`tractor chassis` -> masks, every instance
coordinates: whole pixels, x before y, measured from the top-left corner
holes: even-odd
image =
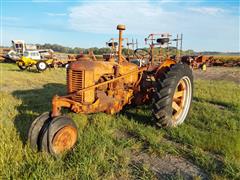
[[[104,111],[106,113],[113,114],[121,110],[123,105],[130,103],[134,95],[136,95],[134,102],[139,105],[145,103],[149,98],[150,93],[152,92],[155,87],[152,83],[144,83],[144,90],[140,90],[140,86],[141,82],[144,72],[147,74],[154,72],[154,74],[150,76],[153,81],[165,68],[170,66],[176,63],[175,61],[169,59],[159,66],[147,65],[149,66],[142,67],[137,70],[114,78],[80,90],[69,94],[65,96],[61,96],[55,95],[52,100],[52,110],[51,117],[55,117],[59,116],[62,107],[68,108],[72,111],[76,113],[80,113],[87,114],[96,112],[100,112]],[[108,86],[110,90],[107,94],[111,94],[111,91],[117,91],[112,89],[113,87],[122,82],[123,83],[125,78],[132,75],[138,73],[139,80],[136,82],[131,89],[128,89],[127,93],[119,93],[118,97],[114,96],[120,101],[108,102],[108,97],[105,97],[101,91],[96,91],[97,96],[96,100],[92,103],[82,103],[72,100],[72,96],[80,94],[86,91],[95,89],[102,86]],[[106,110],[106,104],[109,104],[108,110]],[[119,102],[123,100],[123,104]]]

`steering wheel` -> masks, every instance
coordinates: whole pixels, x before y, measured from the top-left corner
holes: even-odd
[[[141,48],[137,49],[134,51],[135,56],[139,59],[145,59],[150,60],[151,58],[151,54],[145,49],[139,49]]]

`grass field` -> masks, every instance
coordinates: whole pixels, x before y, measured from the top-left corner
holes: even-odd
[[[137,179],[155,179],[159,178],[174,179],[194,178],[199,179],[240,179],[240,84],[225,81],[195,80],[195,86],[194,101],[189,116],[183,125],[172,129],[158,129],[151,122],[151,106],[145,106],[125,109],[122,113],[113,116],[100,113],[90,115],[79,115],[71,113],[65,113],[74,118],[79,130],[79,137],[77,146],[70,152],[58,157],[53,157],[43,153],[38,153],[30,149],[27,140],[27,132],[32,120],[42,113],[50,110],[51,97],[55,94],[65,94],[66,84],[65,69],[48,70],[42,73],[38,73],[33,70],[23,72],[19,71],[16,65],[1,63],[1,90],[0,94],[1,100],[0,113],[1,117],[0,122],[0,178],[15,179]]]

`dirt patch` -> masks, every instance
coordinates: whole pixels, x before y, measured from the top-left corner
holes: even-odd
[[[157,179],[176,179],[176,177],[179,177],[185,179],[194,179],[198,178],[203,179],[208,179],[208,175],[200,168],[194,164],[183,157],[169,154],[160,157],[154,154],[150,154],[146,152],[143,149],[139,151],[132,150],[127,153],[131,155],[130,156],[131,162],[134,167],[138,167],[140,168],[141,166],[146,165],[150,171],[152,171],[154,175],[155,175]],[[134,138],[138,138],[134,133],[122,130],[120,131],[116,131],[115,135],[117,139]],[[181,145],[170,141],[176,145],[174,146],[179,146]],[[167,139],[163,139],[163,141],[168,141]]]
[[[195,165],[187,160],[181,157],[172,155],[167,155],[162,157],[158,157],[154,155],[149,155],[146,153],[136,153],[132,155],[132,160],[134,164],[148,164],[151,171],[153,171],[156,175],[158,179],[167,179],[177,177],[181,177],[185,179],[194,179],[196,178],[207,179],[207,174],[203,172],[200,168]]]
[[[240,84],[240,68],[222,67],[208,67],[206,72],[205,72],[201,70],[194,70],[194,78],[196,79],[213,80],[219,80],[232,81],[236,83]]]

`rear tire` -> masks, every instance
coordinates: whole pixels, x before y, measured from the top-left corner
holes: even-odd
[[[187,64],[178,63],[169,68],[166,69],[157,80],[157,87],[156,92],[154,96],[153,113],[155,120],[157,126],[166,127],[173,127],[178,125],[182,123],[186,118],[190,108],[192,100],[193,90],[193,78],[192,71]]]
[[[46,70],[48,66],[46,62],[41,60],[37,62],[36,66],[38,71],[45,71]]]

